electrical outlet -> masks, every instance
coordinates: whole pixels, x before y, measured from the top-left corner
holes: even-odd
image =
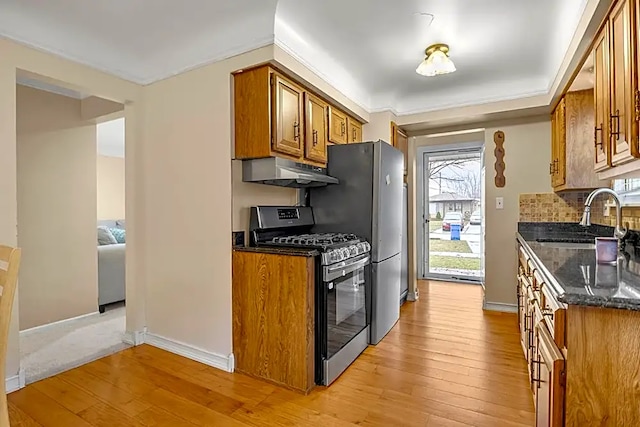
[[[504,198],[502,197],[496,197],[496,208],[497,210],[501,210],[504,209]]]

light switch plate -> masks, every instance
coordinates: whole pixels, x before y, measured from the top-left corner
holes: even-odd
[[[502,197],[496,197],[496,209],[500,210],[504,209],[504,198]]]

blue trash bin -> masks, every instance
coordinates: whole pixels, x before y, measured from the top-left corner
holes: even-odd
[[[451,224],[450,228],[451,234],[451,240],[460,240],[460,230],[461,226],[458,224]]]

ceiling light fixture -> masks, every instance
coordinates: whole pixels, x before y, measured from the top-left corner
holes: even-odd
[[[445,44],[438,43],[430,46],[425,50],[426,57],[425,58],[416,69],[416,73],[425,76],[433,76],[455,72],[456,68],[454,64],[448,56],[449,46]]]

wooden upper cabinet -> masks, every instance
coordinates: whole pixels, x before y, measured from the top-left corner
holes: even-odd
[[[347,119],[347,133],[348,131],[347,139],[348,137],[347,143],[355,143],[362,142],[362,126],[359,122],[349,116]]]
[[[569,92],[564,95],[552,114],[552,154],[550,166],[552,185],[555,191],[578,190],[586,190],[607,185],[607,183],[600,180],[592,166],[594,156],[593,145],[595,122],[594,99],[594,90],[588,89],[577,91]]]
[[[566,147],[567,143],[566,138],[566,99],[564,96],[554,111],[552,119],[552,159],[550,168],[552,176],[552,185],[554,188],[562,186],[566,183]]]
[[[611,165],[609,144],[609,38],[609,26],[607,21],[603,29],[596,39],[593,53],[594,57],[594,97],[595,119],[594,127],[595,163],[595,171],[601,171],[607,168]]]
[[[341,111],[329,105],[328,110],[328,123],[329,127],[328,138],[329,142],[336,144],[344,144],[348,142],[347,127],[347,115]]]
[[[328,118],[327,113],[328,105],[319,98],[309,93],[305,93],[305,109],[306,117],[305,124],[306,132],[305,157],[311,160],[323,163],[327,161],[327,133],[328,129],[327,122]]]
[[[294,156],[301,157],[303,153],[302,124],[303,110],[303,90],[299,87],[277,74],[272,74],[273,96],[273,111],[274,115],[273,120],[275,127],[273,142],[273,150]]]
[[[611,140],[611,159],[614,166],[629,161],[638,156],[638,145],[633,134],[633,130],[635,119],[634,101],[635,97],[635,87],[632,70],[634,53],[633,39],[631,29],[631,16],[632,0],[621,0],[613,9],[609,18],[610,36],[610,91],[609,132]]]

